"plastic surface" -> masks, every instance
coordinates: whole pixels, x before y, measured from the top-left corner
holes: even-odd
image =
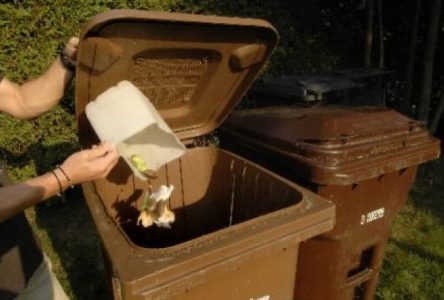
[[[147,182],[135,178],[125,164],[119,165],[107,180],[101,180],[83,186],[87,202],[103,242],[114,273],[114,290],[122,299],[256,299],[267,295],[273,299],[292,299],[298,247],[300,242],[332,228],[334,221],[334,206],[322,198],[239,157],[219,149],[202,147],[188,150],[184,156],[160,169],[158,179]],[[151,184],[155,190],[158,185],[167,183],[176,186],[168,203],[177,216],[171,229],[152,227],[148,229],[135,225],[143,193]]]
[[[278,38],[275,29],[268,23],[263,20],[191,15],[129,10],[116,10],[97,15],[86,24],[81,34],[77,60],[78,64],[76,75],[76,111],[81,131],[81,141],[85,144],[92,144],[94,136],[84,115],[85,105],[110,87],[123,80],[128,80],[140,89],[151,101],[167,123],[184,143],[190,142],[194,137],[204,135],[216,129],[231,111],[252,83],[276,45]]]
[[[239,111],[232,114],[220,131],[222,136],[229,140],[228,144],[233,143],[254,151],[259,150],[265,155],[270,154],[289,168],[293,168],[300,176],[318,184],[330,184],[349,185],[366,179],[375,177],[434,159],[439,156],[439,141],[431,136],[420,122],[412,120],[390,109],[371,107],[327,107],[309,108],[276,107],[260,109]],[[294,162],[288,166],[288,161]]]
[[[299,108],[281,107],[276,108],[240,111],[233,114],[219,132],[222,146],[269,168],[306,187],[336,204],[336,221],[334,229],[311,239],[300,245],[294,299],[329,299],[336,300],[373,299],[385,247],[390,234],[390,224],[408,198],[408,193],[416,174],[417,165],[439,157],[440,151],[440,142],[430,135],[421,123],[412,120],[392,110],[380,108]]]
[[[115,145],[119,153],[127,162],[129,166],[138,177],[142,179],[147,179],[134,165],[131,161],[131,157],[135,155],[143,159],[147,168],[151,170],[157,171],[160,167],[184,154],[186,150],[185,146],[181,143],[162,118],[151,103],[134,85],[127,81],[121,81],[115,86],[110,88],[100,95],[93,101],[88,103],[85,110],[87,117],[99,138],[103,140],[109,141]]]
[[[122,159],[106,179],[83,185],[86,200],[102,240],[108,269],[112,275],[113,290],[115,299],[292,299],[299,242],[333,228],[335,208],[332,203],[240,157],[223,150],[209,147],[198,147],[190,149],[181,157],[160,168],[156,179],[142,180],[135,177]],[[277,34],[270,24],[260,20],[134,11],[125,10],[106,13],[94,17],[86,26],[82,34],[79,49],[76,94],[76,108],[82,144],[87,145],[94,141],[94,134],[84,114],[86,104],[108,88],[123,79],[129,79],[151,100],[166,122],[184,143],[193,144],[194,139],[215,129],[229,113],[251,83],[276,44]],[[145,191],[155,190],[162,184],[175,186],[168,204],[177,217],[171,229],[136,226]]]

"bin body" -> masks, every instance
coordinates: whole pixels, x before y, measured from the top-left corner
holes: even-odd
[[[240,111],[232,115],[222,127],[220,134],[222,147],[228,149],[263,165],[306,187],[336,204],[336,221],[334,229],[300,245],[298,264],[295,287],[295,299],[372,299],[381,267],[384,246],[390,234],[390,224],[407,199],[409,190],[415,177],[417,165],[439,156],[439,141],[430,136],[421,124],[390,110],[381,108],[295,108],[282,107]]]
[[[334,211],[332,204],[310,192],[287,181],[237,156],[215,148],[201,147],[188,150],[184,157],[167,165],[159,171],[159,178],[150,182],[154,187],[167,182],[176,186],[169,203],[176,216],[171,230],[154,227],[147,229],[135,225],[141,200],[135,198],[149,184],[127,175],[130,171],[121,170],[111,175],[120,178],[128,178],[129,183],[114,185],[105,180],[84,185],[85,197],[103,242],[112,274],[112,280],[116,299],[260,299],[265,296],[274,299],[292,299],[298,247],[300,242],[332,228]]]
[[[107,178],[82,185],[85,197],[103,244],[106,266],[109,271],[115,299],[292,299],[297,262],[297,253],[300,242],[332,228],[334,221],[334,205],[321,197],[235,154],[201,144],[201,138],[218,127],[252,82],[277,42],[277,34],[270,24],[258,20],[124,10],[109,12],[96,16],[85,27],[80,38],[76,92],[76,114],[78,118],[81,142],[87,147],[98,140],[85,117],[85,105],[110,87],[123,80],[129,80],[148,97],[170,127],[188,148],[183,156],[161,167],[155,179],[143,180],[136,177],[122,158]],[[154,226],[144,228],[136,224],[145,193],[162,185],[174,185],[174,190],[167,204],[176,215],[171,230]],[[115,120],[124,126],[125,120]]]

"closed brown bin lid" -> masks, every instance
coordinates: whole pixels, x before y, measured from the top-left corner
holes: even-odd
[[[222,131],[231,135],[240,143],[249,147],[257,147],[270,153],[293,165],[293,169],[299,170],[301,175],[318,184],[350,184],[422,163],[439,157],[440,149],[438,140],[429,134],[423,123],[411,119],[391,109],[376,107],[322,107],[308,108],[286,107],[269,108],[237,111],[230,116],[222,127]]]
[[[268,22],[255,19],[232,18],[131,10],[116,10],[98,15],[89,21],[81,34],[78,55],[78,68],[76,76],[76,112],[79,122],[80,136],[82,144],[90,144],[93,140],[94,135],[86,119],[84,111],[87,103],[112,86],[123,80],[129,80],[141,90],[155,106],[168,124],[183,142],[190,142],[193,137],[204,135],[211,132],[220,125],[250,86],[275,47],[278,39],[277,32]]]

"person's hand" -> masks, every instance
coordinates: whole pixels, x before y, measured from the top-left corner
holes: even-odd
[[[104,142],[96,146],[93,146],[91,149],[83,150],[73,154],[66,159],[60,167],[61,167],[71,181],[71,184],[77,184],[97,179],[105,178],[116,164],[118,160],[119,156],[114,146],[113,146],[108,142]]]
[[[69,59],[74,63],[76,62],[77,56],[77,51],[79,42],[79,38],[77,37],[71,37],[65,46],[63,52],[64,50],[64,53],[67,57]]]

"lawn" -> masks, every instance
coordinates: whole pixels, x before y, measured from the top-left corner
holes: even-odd
[[[392,227],[392,235],[387,248],[376,299],[444,299],[444,159],[428,163],[419,168],[417,179],[411,191],[409,200],[407,204],[395,220]]]
[[[444,299],[444,160],[442,159],[424,165],[419,168],[418,177],[411,191],[411,195],[407,204],[396,218],[392,227],[392,235],[386,251],[386,255],[375,299]],[[52,259],[55,271],[62,284],[72,299],[107,299],[111,297],[106,288],[106,283],[104,267],[102,262],[100,242],[90,215],[79,188],[67,193],[68,200],[63,202],[57,201],[53,206],[41,205],[35,209],[28,210],[27,215],[41,240],[45,251]]]

